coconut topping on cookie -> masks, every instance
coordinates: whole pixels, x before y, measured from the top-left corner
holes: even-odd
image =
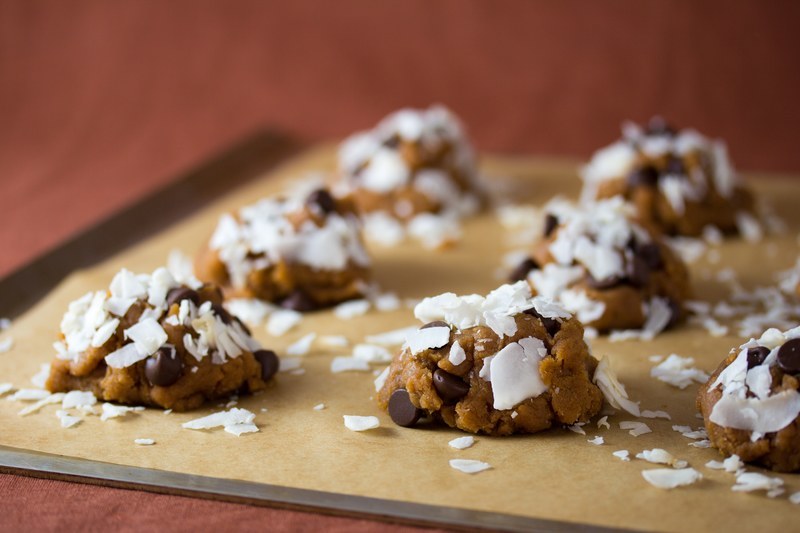
[[[744,187],[729,158],[724,142],[710,139],[691,129],[677,131],[656,116],[645,129],[628,122],[623,127],[623,138],[609,146],[599,150],[582,170],[584,185],[582,196],[583,202],[621,194],[635,204],[642,221],[667,233],[693,236],[700,235],[707,226],[715,226],[726,232],[738,231],[750,235],[759,224],[753,216],[753,198]]]
[[[620,196],[580,206],[561,200],[554,201],[547,205],[543,239],[537,245],[531,257],[524,260],[511,277],[527,279],[536,293],[557,303],[576,315],[584,323],[600,330],[642,328],[652,319],[655,334],[680,316],[680,304],[689,289],[686,268],[656,235],[633,220],[634,210]]]
[[[54,344],[57,354],[51,368],[46,385],[52,392],[88,389],[104,400],[147,404],[179,409],[188,409],[198,406],[203,400],[237,392],[243,386],[250,391],[262,389],[278,368],[278,359],[274,352],[263,350],[243,323],[223,308],[221,291],[214,286],[195,283],[191,286],[178,283],[166,268],[159,268],[151,274],[136,274],[124,269],[115,275],[108,290],[88,293],[70,304],[61,322],[61,339]],[[221,366],[227,368],[222,372],[213,369]]]
[[[711,444],[727,454],[737,454],[746,462],[756,462],[779,471],[800,471],[800,439],[797,428],[800,421],[800,326],[783,332],[774,328],[766,330],[759,339],[751,339],[729,355],[698,393],[697,404],[703,415]]]
[[[370,260],[361,240],[360,225],[349,201],[334,199],[326,189],[320,187],[309,194],[298,194],[285,198],[268,198],[241,209],[235,214],[222,215],[206,249],[198,258],[197,269],[199,278],[220,284],[226,291],[238,296],[253,297],[275,302],[298,311],[307,311],[361,296],[366,285]]]
[[[336,192],[352,199],[364,219],[367,237],[385,245],[392,245],[402,240],[407,233],[429,247],[434,248],[459,238],[458,218],[475,212],[480,206],[482,194],[473,151],[457,118],[444,107],[435,106],[425,110],[403,109],[388,116],[372,130],[353,135],[342,144],[339,153],[339,169],[342,180]]]

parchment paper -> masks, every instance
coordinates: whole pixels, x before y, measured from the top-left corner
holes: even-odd
[[[644,420],[654,432],[633,438],[617,424],[634,418],[623,413],[610,417],[611,431],[587,424],[585,436],[558,429],[531,436],[496,438],[477,436],[474,447],[461,451],[450,448],[447,441],[464,434],[444,427],[399,428],[374,405],[373,373],[331,374],[329,367],[333,355],[349,355],[348,350],[315,349],[303,360],[304,375],[278,374],[277,386],[255,397],[243,397],[237,405],[255,412],[261,432],[237,437],[220,430],[194,431],[181,428],[181,423],[222,409],[215,404],[191,413],[164,414],[158,409],[104,422],[91,415],[71,429],[61,429],[53,405],[25,418],[18,415],[23,403],[0,400],[0,445],[121,464],[294,487],[607,526],[679,531],[710,530],[778,529],[792,524],[799,510],[784,497],[772,500],[762,494],[731,493],[734,475],[704,468],[706,461],[721,458],[715,450],[688,447],[689,440],[671,429],[672,424],[699,426],[694,407],[695,385],[682,391],[650,378],[650,354],[694,356],[699,367],[711,372],[730,349],[744,341],[736,336],[710,337],[704,330],[687,325],[647,343],[635,341],[612,343],[603,338],[591,342],[595,356],[612,355],[613,364],[632,397],[648,409],[665,409],[673,420]],[[119,267],[146,273],[165,263],[170,249],[177,248],[192,256],[214,228],[218,215],[282,189],[288,181],[309,171],[333,169],[333,149],[324,146],[295,159],[273,173],[231,193],[195,215],[107,261],[69,276],[39,304],[13,322],[14,349],[0,356],[0,382],[9,381],[19,388],[31,386],[29,380],[54,354],[51,346],[68,303],[88,291],[106,287]],[[447,291],[484,293],[502,282],[496,273],[508,248],[505,234],[491,213],[465,223],[465,237],[459,246],[444,252],[429,252],[412,243],[389,249],[372,247],[375,277],[387,289],[404,298],[419,298]],[[743,285],[771,284],[773,272],[792,266],[798,251],[795,239],[800,223],[798,181],[754,179],[751,183],[773,203],[790,228],[787,234],[750,245],[739,240],[723,243],[717,266],[701,261],[692,266],[696,298],[714,301],[728,292],[722,285],[702,275],[729,265],[735,268]],[[488,174],[501,177],[494,184],[516,184],[516,196],[542,203],[556,193],[575,196],[578,186],[575,162],[487,157],[483,164]],[[298,328],[279,338],[271,338],[263,327],[254,329],[257,338],[281,354],[287,345],[309,332],[346,335],[354,344],[367,335],[415,324],[412,309],[405,308],[341,321],[326,311],[308,316]],[[640,471],[658,466],[639,460],[622,462],[611,453],[624,448],[634,454],[662,446],[704,474],[703,482],[669,492],[648,486]],[[344,415],[378,415],[381,428],[355,434],[343,426]],[[472,476],[451,469],[447,461],[454,458],[478,459],[492,464],[492,469]],[[800,478],[783,474],[788,494],[800,489]],[[155,446],[136,446],[135,438],[154,438]],[[586,440],[603,435],[606,444],[597,447]],[[325,410],[311,409],[324,402]]]

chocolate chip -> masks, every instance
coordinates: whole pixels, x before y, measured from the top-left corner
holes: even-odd
[[[527,258],[520,263],[509,275],[509,280],[511,283],[527,279],[527,274],[532,270],[536,270],[540,268],[537,262],[531,258]]]
[[[549,237],[559,224],[559,220],[555,215],[548,213],[545,218],[544,229],[544,236],[545,238]]]
[[[179,378],[182,372],[183,364],[180,358],[175,354],[173,358],[174,349],[167,347],[161,347],[157,352],[149,357],[145,363],[145,376],[152,385],[166,387],[175,383]]]
[[[314,301],[302,291],[298,290],[295,290],[280,303],[283,308],[294,310],[300,312],[306,312],[315,310],[317,307]]]
[[[619,285],[624,281],[622,277],[616,276],[612,276],[605,278],[601,280],[597,280],[593,277],[590,274],[587,278],[587,284],[592,288],[599,290],[604,290],[608,289],[613,288]]]
[[[433,385],[440,397],[448,404],[455,403],[469,392],[469,385],[460,378],[441,369],[437,369],[433,374]]]
[[[659,135],[674,136],[676,133],[676,129],[669,124],[661,117],[656,116],[650,119],[646,131],[647,135]]]
[[[653,187],[657,184],[659,177],[658,170],[651,166],[646,166],[644,167],[635,169],[630,172],[627,178],[627,182],[630,187],[636,187],[640,186]]]
[[[675,175],[686,175],[686,170],[683,161],[679,158],[674,156],[669,156],[665,170],[664,174]]]
[[[314,205],[318,206],[322,213],[327,214],[336,211],[336,202],[330,193],[324,189],[317,189],[308,195],[306,202],[309,205]]]
[[[450,325],[443,321],[439,320],[440,321],[434,321],[426,324],[420,327],[419,329],[424,329],[436,327],[445,327],[450,328]]]
[[[276,354],[270,350],[258,350],[253,353],[254,358],[258,361],[261,366],[261,379],[266,382],[277,373],[279,366],[279,360]]]
[[[800,373],[800,338],[796,338],[788,341],[779,348],[777,355],[777,363],[784,372],[793,374]]]
[[[199,305],[199,296],[197,292],[187,287],[182,286],[170,290],[167,294],[166,302],[168,308],[175,304],[187,299],[191,300],[195,305]]]
[[[415,425],[422,415],[422,411],[411,402],[408,392],[404,389],[396,389],[389,398],[388,408],[389,414],[392,420],[398,425],[404,427],[410,427]]]
[[[627,279],[631,285],[638,288],[643,287],[648,283],[650,276],[650,268],[644,259],[637,255],[634,255],[632,259],[627,266]]]
[[[747,355],[747,368],[749,369],[761,365],[769,354],[770,350],[763,346],[757,346],[748,350]]]
[[[555,336],[561,328],[561,323],[557,319],[553,318],[547,318],[543,317],[537,312],[535,308],[531,308],[524,311],[524,313],[535,317],[539,319],[543,326],[551,337],[555,337]]]
[[[212,304],[212,309],[216,315],[218,315],[223,322],[224,323],[230,325],[233,319],[233,318],[230,314],[222,305],[218,304]]]
[[[397,148],[400,142],[400,137],[396,134],[383,141],[383,146],[384,146],[391,149]]]
[[[644,261],[650,269],[655,270],[660,269],[663,265],[663,260],[659,246],[654,243],[645,243],[636,246],[634,253]]]

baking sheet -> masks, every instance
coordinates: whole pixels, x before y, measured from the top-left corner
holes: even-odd
[[[92,416],[71,429],[62,429],[51,405],[34,415],[20,417],[21,402],[0,401],[0,445],[76,458],[185,474],[421,504],[603,526],[661,530],[781,528],[797,511],[784,497],[772,500],[760,494],[732,494],[733,475],[704,468],[706,461],[719,458],[714,450],[688,447],[688,440],[670,428],[674,424],[699,426],[694,409],[695,386],[681,391],[650,378],[650,354],[694,356],[700,368],[711,371],[740,338],[733,336],[712,338],[702,329],[686,326],[647,342],[610,343],[604,337],[591,342],[595,356],[610,355],[631,396],[648,409],[665,409],[673,420],[644,420],[654,432],[634,438],[618,428],[618,421],[633,419],[624,413],[610,417],[611,431],[588,426],[586,436],[560,430],[508,438],[477,437],[475,446],[458,452],[446,444],[462,433],[442,427],[399,428],[375,406],[372,373],[331,374],[329,367],[333,355],[348,355],[347,350],[314,349],[303,361],[304,375],[279,374],[277,386],[255,397],[242,398],[237,406],[254,411],[261,432],[237,438],[220,430],[196,431],[181,429],[181,423],[220,409],[215,404],[191,413],[164,414],[157,409],[103,422]],[[15,319],[11,332],[16,344],[11,352],[0,355],[0,379],[25,388],[42,363],[50,362],[60,319],[68,303],[88,291],[106,287],[119,267],[148,272],[163,264],[174,247],[193,255],[214,228],[218,215],[283,189],[287,182],[311,171],[333,169],[333,148],[323,147],[307,152],[260,179],[239,188],[159,233],[92,267],[72,273],[33,308]],[[506,234],[490,213],[464,223],[465,237],[459,246],[444,252],[428,252],[411,243],[389,249],[373,248],[375,276],[384,289],[412,299],[444,292],[487,292],[501,282],[495,274],[506,251]],[[732,265],[744,286],[772,283],[772,272],[792,266],[798,251],[795,239],[800,217],[793,205],[800,195],[796,181],[752,180],[788,223],[790,232],[755,244],[733,241],[720,245],[721,262],[715,266],[701,261],[692,266],[696,298],[714,301],[728,292],[721,283],[701,280],[706,271]],[[516,184],[518,196],[540,203],[557,193],[574,195],[578,188],[574,162],[486,157],[483,167],[502,184]],[[412,310],[405,308],[341,321],[326,311],[308,316],[298,328],[279,338],[271,338],[262,327],[254,330],[259,341],[278,352],[307,333],[346,335],[354,344],[368,335],[414,324]],[[667,492],[648,486],[640,471],[657,466],[636,459],[625,464],[610,453],[623,448],[631,451],[663,447],[702,472],[706,479],[696,485]],[[349,432],[341,423],[343,414],[379,416],[381,428],[363,433]],[[454,458],[480,459],[494,468],[471,477],[450,468],[447,461]],[[798,476],[782,475],[789,494],[800,489]],[[154,438],[155,446],[136,446],[135,438]],[[586,440],[600,434],[607,443],[597,447]],[[323,411],[312,410],[320,402],[327,406]]]

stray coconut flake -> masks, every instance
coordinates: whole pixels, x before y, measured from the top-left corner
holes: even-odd
[[[450,447],[461,450],[466,449],[474,445],[475,441],[474,437],[470,436],[466,436],[462,437],[456,438],[448,442]]]
[[[346,428],[352,431],[360,432],[372,429],[378,428],[380,425],[379,419],[374,416],[343,415],[344,423]]]
[[[37,387],[43,389],[45,388],[45,385],[50,373],[50,363],[44,363],[40,365],[40,371],[31,378],[31,383]]]
[[[610,363],[610,359],[607,355],[600,360],[593,377],[594,383],[599,387],[605,398],[611,406],[617,409],[622,409],[635,416],[640,416],[640,411],[638,402],[634,402],[629,399],[624,386],[619,381],[616,375],[611,368]]]
[[[0,383],[0,396],[1,396],[13,390],[14,388],[12,383],[11,383],[5,382],[7,383]]]
[[[319,337],[319,343],[326,347],[339,348],[343,348],[348,347],[350,343],[346,336],[340,335],[324,335]]]
[[[21,410],[18,414],[21,416],[25,416],[39,410],[43,407],[47,405],[60,403],[65,395],[61,393],[50,394],[45,391],[41,391],[47,393],[47,395],[37,401],[33,404]],[[9,399],[13,399],[12,395]]]
[[[652,431],[646,423],[635,421],[623,421],[619,423],[620,429],[626,430],[630,430],[629,434],[635,437],[652,432]]]
[[[655,487],[662,489],[671,489],[692,484],[703,479],[702,474],[693,468],[684,468],[680,469],[654,469],[642,471],[642,475],[646,481]]]
[[[703,371],[693,367],[695,360],[690,357],[681,357],[676,354],[672,354],[659,364],[651,369],[651,376],[663,382],[679,388],[684,389],[693,383],[704,383],[709,379],[709,375]]]
[[[603,437],[601,436],[596,436],[592,439],[590,439],[586,442],[588,442],[595,445],[603,445],[605,442]]]
[[[608,422],[608,416],[604,416],[598,420],[597,423],[597,427],[600,428],[610,429],[611,426]]]
[[[411,326],[378,334],[365,336],[365,340],[367,343],[376,344],[384,346],[398,346],[404,344],[408,335],[420,328],[417,326]]]
[[[627,450],[620,450],[612,452],[612,455],[618,458],[623,461],[628,462],[630,461],[630,456],[629,458],[630,452]]]
[[[182,424],[182,428],[198,430],[210,429],[222,426],[227,430],[230,426],[234,435],[241,428],[238,426],[246,426],[245,429],[249,429],[249,425],[252,425],[255,414],[245,409],[239,408],[233,408],[228,411],[217,412],[207,416],[189,421]]]
[[[330,368],[332,373],[337,373],[353,371],[369,371],[370,367],[368,361],[360,358],[344,356],[337,356],[332,360]]]
[[[102,408],[101,421],[106,421],[112,418],[124,417],[131,412],[137,412],[144,411],[144,407],[140,406],[125,406],[108,403],[103,403]]]
[[[289,356],[302,356],[307,354],[310,350],[312,344],[318,335],[312,332],[304,336],[286,348],[286,354]]]
[[[407,336],[406,341],[412,354],[415,355],[427,349],[435,349],[445,346],[449,341],[451,331],[449,327],[431,327],[429,328],[421,328],[413,331]]]
[[[81,422],[82,418],[71,415],[65,410],[56,410],[56,416],[59,420],[62,428],[69,428],[74,426]]]
[[[461,472],[469,474],[475,474],[491,468],[491,466],[487,463],[475,460],[465,459],[452,459],[448,462],[452,468]]]
[[[389,375],[390,367],[386,367],[376,378],[374,381],[375,391],[378,392],[382,389]]]
[[[353,300],[342,303],[336,306],[333,311],[335,316],[340,319],[345,320],[351,319],[355,317],[365,315],[368,311],[371,305],[368,300],[360,299],[362,300]]]
[[[326,407],[327,406],[323,403],[322,403],[315,405],[313,408],[313,410],[318,411],[324,410]]]
[[[292,372],[301,369],[302,359],[300,358],[281,357],[279,361],[279,372]]]
[[[766,491],[768,497],[772,498],[784,493],[784,483],[783,479],[775,477],[771,477],[755,472],[741,472],[736,475],[736,483],[731,490],[735,492],[750,492],[762,490]]]
[[[302,321],[303,315],[297,311],[286,309],[281,309],[272,313],[270,316],[266,327],[267,331],[270,335],[278,337],[283,335],[296,326]]]
[[[684,460],[680,460],[676,458],[671,454],[665,450],[660,448],[655,448],[651,450],[644,450],[636,455],[636,458],[642,459],[651,463],[660,464],[665,464],[677,469],[685,468],[689,464]]]
[[[147,438],[136,438],[138,439],[134,439],[134,443],[138,445],[145,446],[150,446],[155,444],[157,442],[153,439]]]

